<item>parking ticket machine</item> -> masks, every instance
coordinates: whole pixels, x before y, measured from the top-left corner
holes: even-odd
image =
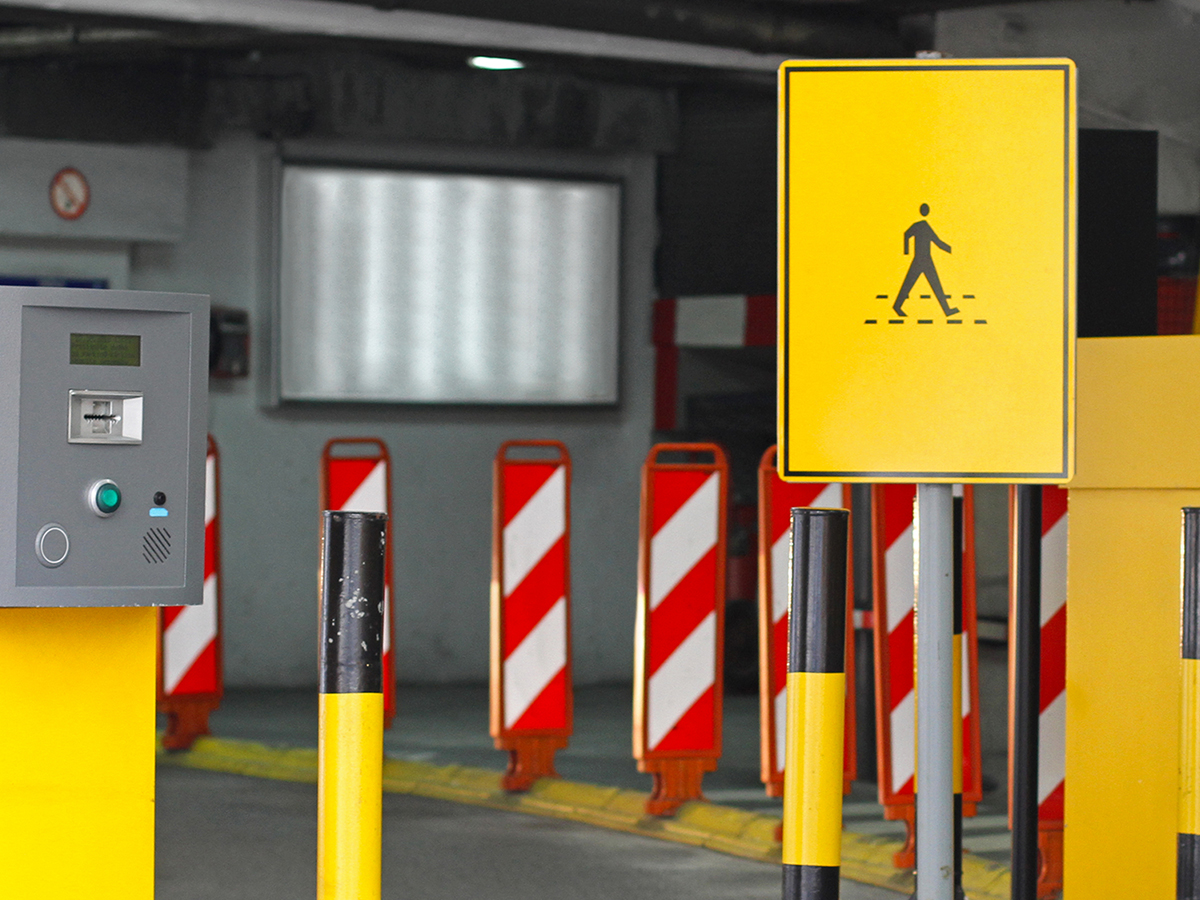
[[[204,552],[204,471],[207,406],[208,297],[191,295],[54,288],[0,287],[0,580],[0,870],[5,895],[42,898],[93,897],[149,898],[153,897],[154,753],[157,606],[200,603]]]

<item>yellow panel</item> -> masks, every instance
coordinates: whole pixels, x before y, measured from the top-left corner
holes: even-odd
[[[794,480],[887,481],[1066,481],[1073,463],[1075,170],[1074,65],[1069,60],[786,62],[780,74],[780,473]],[[910,275],[916,279],[899,314],[894,311]]]
[[[845,691],[845,673],[789,672],[787,676],[787,729],[784,796],[784,826],[782,860],[785,865],[840,866],[841,852]]]
[[[381,853],[383,730],[383,696],[379,693],[325,693],[320,695],[320,743],[318,809],[318,900],[379,900],[381,893]]]
[[[1132,897],[1174,897],[1180,749],[1180,575],[1181,507],[1200,505],[1200,491],[1071,490],[1069,498],[1067,705],[1064,868],[1066,897],[1072,900],[1128,900]]]
[[[1172,336],[1080,339],[1078,343],[1078,439],[1077,470],[1070,487],[1157,488],[1200,488],[1200,378],[1200,336]]]
[[[157,609],[151,608],[96,609],[0,609],[0,809],[0,896],[34,900],[152,900],[154,873],[155,683]]]
[[[1178,832],[1182,834],[1200,835],[1200,659],[1182,659],[1181,664],[1181,709],[1180,778]]]

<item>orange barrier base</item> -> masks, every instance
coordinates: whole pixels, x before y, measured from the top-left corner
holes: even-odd
[[[904,846],[893,855],[893,865],[899,869],[915,869],[915,859],[916,830],[915,821],[915,804],[906,804],[884,805],[883,810],[885,820],[903,820],[906,826],[906,838]],[[973,817],[978,810],[975,802],[964,799],[962,803],[964,818]],[[1059,837],[1059,884],[1061,887],[1061,831]]]
[[[567,739],[563,737],[533,736],[511,736],[504,739],[502,748],[509,751],[509,763],[501,782],[503,789],[510,792],[521,792],[528,791],[536,781],[542,778],[559,778],[554,766],[554,757],[556,750],[567,747]]]
[[[915,869],[915,843],[916,839],[915,822],[915,804],[904,804],[902,805],[884,805],[884,819],[889,820],[901,820],[905,822],[906,828],[906,840],[904,846],[893,855],[893,865],[900,869]]]
[[[716,770],[716,760],[708,758],[664,758],[639,762],[639,770],[653,774],[653,790],[645,805],[646,814],[665,817],[672,816],[684,803],[695,800],[703,800],[702,781],[704,772]]]
[[[219,698],[206,697],[200,698],[188,698],[174,697],[159,706],[159,710],[168,716],[167,726],[162,742],[165,749],[174,751],[189,750],[198,737],[210,734],[209,715],[219,707]]]
[[[1059,827],[1039,829],[1039,871],[1037,893],[1039,900],[1043,900],[1059,895],[1063,886],[1063,829]]]

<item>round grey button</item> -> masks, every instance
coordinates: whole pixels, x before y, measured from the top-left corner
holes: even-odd
[[[42,565],[49,567],[56,567],[62,564],[67,557],[70,547],[69,538],[63,527],[55,523],[50,523],[43,526],[38,533],[35,540],[35,550],[37,558]]]

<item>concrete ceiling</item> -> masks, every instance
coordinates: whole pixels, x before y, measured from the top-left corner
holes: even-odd
[[[931,45],[933,12],[942,9],[989,4],[973,0],[22,0],[14,3],[0,2],[0,58],[73,53],[142,54],[157,47],[218,48],[258,43],[317,39],[366,42],[399,50],[490,51],[529,55],[560,68],[603,63],[770,74],[782,59],[800,57],[906,57]]]

